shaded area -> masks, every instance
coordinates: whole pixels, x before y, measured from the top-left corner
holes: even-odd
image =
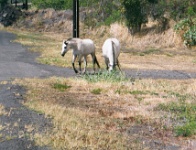
[[[21,15],[22,17],[22,12],[21,10],[10,5],[8,5],[4,7],[0,12],[0,23],[5,26],[6,26],[6,27],[11,25],[15,22],[20,18]]]
[[[35,144],[34,140],[34,136],[36,133],[41,134],[43,134],[52,127],[52,125],[51,120],[45,118],[44,114],[38,113],[23,106],[22,103],[24,100],[23,95],[25,91],[22,87],[8,83],[9,84],[0,84],[0,96],[1,94],[0,101],[1,109],[0,122],[1,127],[0,130],[0,135],[1,133],[0,142],[0,149],[13,150],[47,150],[50,148],[46,147],[40,147]]]

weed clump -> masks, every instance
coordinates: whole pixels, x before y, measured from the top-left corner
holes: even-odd
[[[114,70],[115,71],[107,72],[109,71],[98,72],[98,73],[93,75],[89,74],[85,74],[83,77],[83,79],[87,80],[89,82],[95,82],[93,83],[100,82],[108,82],[112,83],[117,82],[123,82],[128,81],[128,79],[125,75],[125,74],[119,72]]]
[[[59,83],[54,83],[52,86],[53,88],[63,92],[64,91],[69,88],[70,88],[72,87],[66,84],[67,83],[63,84]]]
[[[188,137],[196,134],[196,119],[195,115],[196,110],[196,106],[195,104],[181,103],[171,102],[173,103],[165,104],[160,104],[158,107],[159,110],[162,110],[170,112],[176,116],[176,119],[181,123],[175,126],[174,125],[174,130],[177,136],[183,136]]]

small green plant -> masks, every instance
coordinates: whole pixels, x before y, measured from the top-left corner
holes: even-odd
[[[96,74],[92,75],[93,74],[86,74],[82,77],[86,80],[90,82],[98,82],[102,81],[107,82],[119,82],[128,81],[128,77],[127,79],[126,76],[124,74],[120,73],[119,72],[114,70],[115,71],[107,72],[109,71],[100,72]]]
[[[70,86],[65,83],[63,84],[59,83],[55,83],[51,86],[55,89],[56,89],[60,91],[64,91],[69,88],[71,88],[71,86]]]
[[[96,95],[102,94],[101,93],[102,89],[98,88],[94,89],[90,92]]]
[[[190,121],[192,122],[187,122],[185,125],[176,127],[175,130],[177,136],[183,136],[188,137],[193,135],[196,134],[196,121]]]

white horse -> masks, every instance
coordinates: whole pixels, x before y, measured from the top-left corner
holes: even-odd
[[[106,69],[110,71],[114,69],[116,65],[117,65],[120,71],[121,71],[119,64],[118,58],[120,54],[120,42],[115,38],[110,38],[108,39],[107,39],[104,43],[102,47],[102,52],[103,56],[105,59]]]
[[[83,56],[84,58],[84,62],[85,64],[83,72],[84,73],[86,72],[87,62],[87,55],[91,54],[93,62],[93,69],[95,73],[95,62],[97,65],[99,69],[100,67],[100,66],[97,60],[95,53],[95,46],[93,41],[89,39],[72,38],[71,38],[66,41],[63,41],[62,45],[62,49],[61,54],[64,58],[65,52],[66,54],[69,49],[73,49],[73,53],[72,66],[76,74],[77,73],[78,73],[77,69],[76,69],[74,64],[77,57],[79,57],[79,69],[81,72],[81,60]]]

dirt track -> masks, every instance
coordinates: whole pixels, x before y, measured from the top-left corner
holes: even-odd
[[[0,146],[0,150],[25,150],[29,149],[34,150],[41,150],[50,149],[47,147],[37,147],[34,142],[30,137],[37,132],[45,132],[48,128],[52,127],[50,120],[46,119],[43,115],[28,109],[21,104],[24,101],[23,96],[26,90],[19,86],[10,84],[13,78],[23,78],[27,77],[31,78],[36,77],[43,78],[51,76],[60,76],[69,77],[75,75],[72,69],[69,69],[52,66],[44,65],[35,62],[35,58],[39,55],[38,54],[30,52],[26,48],[19,44],[11,42],[15,37],[15,35],[8,33],[4,31],[0,31],[0,71],[0,81],[8,81],[0,83]],[[134,78],[152,78],[179,79],[183,79],[196,78],[196,72],[192,71],[191,72],[179,70],[174,69],[170,70],[166,68],[162,70],[156,69],[139,69],[141,70],[134,69],[125,71],[128,76]]]

